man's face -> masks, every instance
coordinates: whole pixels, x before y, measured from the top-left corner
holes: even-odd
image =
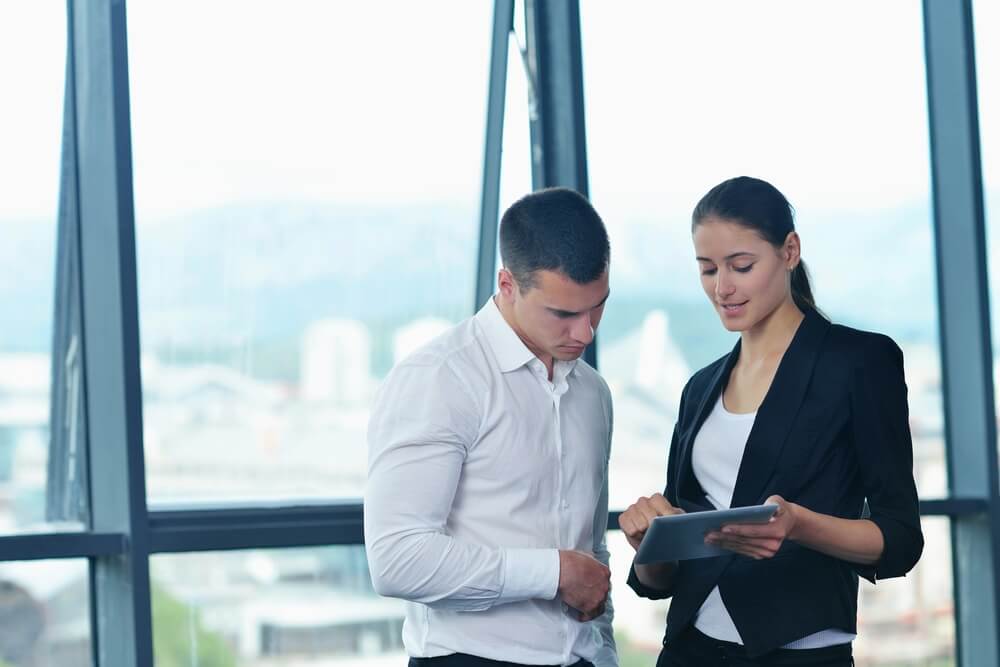
[[[549,357],[563,361],[577,359],[591,342],[601,319],[609,292],[608,270],[589,284],[578,284],[559,271],[543,270],[535,272],[534,286],[523,291],[508,270],[500,270],[500,297],[505,303],[511,326],[530,350],[544,362]]]

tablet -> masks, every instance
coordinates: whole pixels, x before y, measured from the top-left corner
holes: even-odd
[[[720,510],[687,513],[656,517],[643,537],[635,557],[635,563],[641,564],[709,557],[734,553],[716,545],[706,544],[703,539],[707,533],[718,530],[726,524],[745,523],[765,524],[778,508],[776,504]]]

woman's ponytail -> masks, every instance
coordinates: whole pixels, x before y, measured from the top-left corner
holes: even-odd
[[[791,294],[796,305],[801,311],[812,310],[816,310],[816,306],[812,291],[808,272],[804,262],[800,260],[791,273]]]

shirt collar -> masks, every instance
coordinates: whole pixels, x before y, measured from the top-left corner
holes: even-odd
[[[517,369],[537,359],[503,317],[492,295],[475,316],[483,331],[486,339],[498,362],[501,372],[506,373]],[[554,360],[553,381],[564,379],[574,370],[577,360],[567,361]]]
[[[482,328],[486,339],[496,358],[502,372],[506,373],[521,367],[536,358],[505,320],[494,300],[492,295],[476,315],[476,319]]]

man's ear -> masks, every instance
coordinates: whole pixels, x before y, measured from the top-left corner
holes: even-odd
[[[501,297],[509,301],[513,299],[514,291],[518,289],[518,286],[511,272],[505,268],[501,268],[498,273],[498,286]]]

